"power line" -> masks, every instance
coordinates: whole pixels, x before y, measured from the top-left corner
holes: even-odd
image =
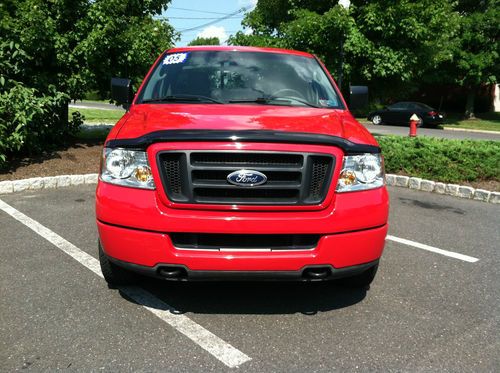
[[[218,17],[178,17],[176,16],[172,17],[166,16],[164,17],[158,17],[158,19],[176,19],[195,20],[216,20],[220,18]],[[232,16],[234,17],[229,17],[225,19],[241,19],[245,16]]]
[[[219,22],[246,11],[247,10],[251,8],[249,7],[244,7],[232,13],[228,14],[213,21],[209,22],[193,27],[182,30],[179,30],[180,33],[197,30],[214,24]]]
[[[195,12],[202,13],[213,14],[224,15],[228,15],[228,13],[222,13],[218,12],[206,11],[194,9],[185,8],[173,7],[168,7],[168,9],[172,9],[179,10]]]
[[[224,30],[225,32],[229,34],[238,32],[239,31],[244,31],[241,29],[239,30]],[[197,30],[192,30],[194,31],[183,32],[183,34],[191,34],[197,32]]]

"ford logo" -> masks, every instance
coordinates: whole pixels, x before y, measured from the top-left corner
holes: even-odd
[[[261,185],[266,183],[267,179],[266,175],[258,171],[241,169],[243,170],[238,170],[231,173],[227,176],[227,181],[232,184],[237,186],[246,187],[251,187]]]

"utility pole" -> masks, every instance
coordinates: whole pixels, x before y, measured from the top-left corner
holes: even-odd
[[[338,75],[337,80],[338,86],[341,91],[342,88],[343,73],[344,51],[344,43],[345,35],[342,35],[340,39],[340,61]],[[351,6],[351,1],[349,0],[338,0],[338,4],[347,10],[349,10],[350,4]]]

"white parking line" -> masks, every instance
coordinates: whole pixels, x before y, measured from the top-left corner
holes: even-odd
[[[390,235],[387,235],[385,239],[411,246],[421,249],[440,254],[446,256],[472,263],[476,262],[480,259],[474,257],[442,249],[424,244],[417,242],[401,238]]]
[[[162,301],[150,293],[139,287],[119,287],[120,290],[139,304],[159,318],[186,336],[202,348],[211,354],[220,361],[229,367],[234,368],[246,362],[251,360],[251,358],[198,324],[186,316],[181,314],[172,307]],[[103,277],[98,260],[80,249],[54,232],[17,210],[0,199],[0,209],[8,214],[63,251],[84,266],[99,276]]]

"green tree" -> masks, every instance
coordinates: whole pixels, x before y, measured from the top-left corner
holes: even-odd
[[[380,97],[394,97],[401,98],[419,88],[417,82],[427,71],[452,58],[453,38],[458,26],[457,14],[453,12],[452,3],[448,0],[425,0],[414,2],[403,0],[379,0],[375,1],[353,0],[349,9],[342,8],[337,1],[289,0],[260,0],[254,10],[248,14],[244,20],[244,26],[251,28],[253,32],[250,36],[240,32],[228,39],[230,44],[273,46],[306,50],[319,56],[336,77],[342,60],[344,79],[355,83],[367,83],[371,86],[373,95]]]
[[[169,4],[170,0],[3,0],[0,4],[0,167],[6,164],[7,155],[17,152],[31,152],[42,151],[64,140],[67,136],[75,133],[82,119],[77,115],[69,124],[67,118],[67,105],[70,99],[80,99],[88,90],[97,90],[102,97],[108,97],[110,78],[114,76],[124,76],[132,78],[138,84],[160,52],[171,46],[177,34],[166,21],[153,18]]]
[[[41,92],[45,92],[50,84],[55,85],[57,89],[70,95],[71,99],[79,99],[89,90],[97,90],[104,97],[109,90],[109,81],[112,76],[128,76],[139,82],[143,77],[151,64],[161,51],[172,46],[172,42],[176,35],[173,29],[166,21],[152,18],[161,13],[171,0],[94,0],[55,0],[51,1],[35,0],[3,0],[0,9],[0,35],[3,40],[20,44],[27,57],[22,68],[23,74],[17,79]]]
[[[500,4],[498,0],[460,0],[457,9],[460,15],[460,27],[453,63],[444,65],[442,70],[448,73],[448,80],[467,88],[468,92],[465,110],[465,118],[474,118],[474,106],[476,93],[482,84],[496,84],[500,75]]]
[[[194,39],[187,45],[191,46],[195,46],[212,45],[220,45],[220,41],[218,37],[207,37],[209,38],[202,37],[198,37]]]

